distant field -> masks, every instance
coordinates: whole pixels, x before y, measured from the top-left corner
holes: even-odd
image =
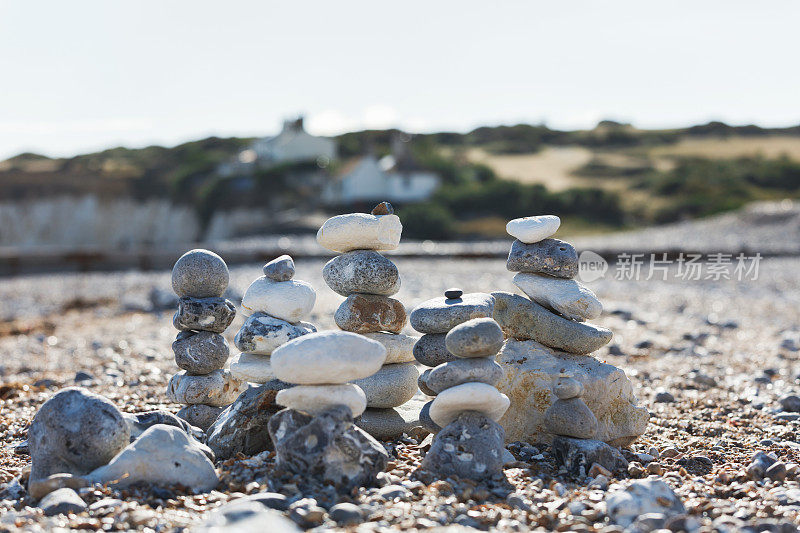
[[[800,137],[779,136],[741,136],[726,138],[695,138],[687,137],[675,144],[659,146],[648,150],[648,154],[652,157],[693,156],[712,158],[731,158],[762,155],[771,158],[778,157],[785,154],[793,160],[800,161]]]
[[[504,179],[516,180],[528,184],[538,183],[547,186],[550,190],[558,191],[585,184],[585,180],[575,176],[574,172],[588,163],[593,157],[592,151],[583,147],[547,147],[538,152],[530,154],[492,154],[482,149],[477,148],[468,151],[467,156],[471,161],[484,164],[492,168],[498,176]]]

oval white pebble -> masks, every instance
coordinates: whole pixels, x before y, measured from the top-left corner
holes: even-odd
[[[237,379],[242,381],[256,383],[266,383],[276,378],[271,368],[270,357],[265,355],[245,353],[241,353],[232,360],[230,366],[231,375]]]
[[[415,361],[413,353],[413,349],[419,337],[412,336],[404,334],[397,334],[381,332],[364,334],[365,337],[379,342],[386,348],[387,352],[386,359],[383,365],[398,363],[402,363]]]
[[[295,323],[308,316],[313,308],[316,297],[315,289],[308,283],[303,281],[293,280],[277,282],[263,276],[254,280],[245,292],[242,301],[243,314],[248,316],[255,312],[262,312],[277,318]]]
[[[603,305],[592,291],[573,279],[564,279],[530,273],[517,273],[512,280],[530,299],[543,306],[553,310],[570,320],[583,321],[597,318],[602,313]]]
[[[560,225],[560,217],[553,215],[541,215],[514,219],[508,222],[506,227],[508,234],[527,244],[536,243],[555,234]]]
[[[354,417],[360,416],[366,409],[367,401],[364,391],[355,384],[341,384],[339,385],[331,385],[297,386],[279,391],[275,398],[276,403],[285,407],[306,412],[312,415],[318,414],[336,405],[344,405],[351,409]]]
[[[369,376],[378,371],[386,359],[386,348],[378,342],[354,333],[342,331],[324,331],[306,335],[295,339],[279,347],[272,353],[271,360],[272,369],[277,378],[288,383],[303,385],[342,384]]]
[[[445,390],[438,394],[431,404],[429,413],[432,420],[442,428],[454,420],[462,411],[479,411],[495,421],[500,419],[509,407],[510,401],[506,395],[501,393],[493,386],[483,383],[470,382],[462,384]]]
[[[317,242],[322,246],[332,251],[343,252],[360,249],[369,250],[394,250],[399,246],[402,230],[402,225],[397,215],[375,215],[360,213],[352,213],[332,217],[321,226],[317,234]]]

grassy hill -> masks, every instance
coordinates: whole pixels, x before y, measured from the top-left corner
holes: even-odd
[[[714,123],[672,130],[644,130],[606,120],[590,130],[560,131],[537,125],[482,127],[467,133],[445,132],[412,136],[411,150],[420,164],[441,174],[444,185],[428,203],[399,207],[410,237],[433,238],[500,235],[506,219],[538,212],[554,212],[564,216],[565,226],[583,232],[703,216],[738,207],[751,200],[800,197],[800,127],[772,129]],[[60,194],[172,198],[175,202],[193,205],[204,218],[241,196],[230,195],[229,183],[214,174],[215,167],[244,148],[253,139],[213,137],[168,148],[155,146],[138,149],[118,148],[56,160],[35,154],[22,154],[0,163],[0,198],[36,198]],[[338,137],[340,155],[344,158],[368,152],[388,153],[395,130],[349,132]],[[293,182],[282,174],[299,170],[287,167],[267,171],[256,177],[259,191],[284,190]],[[302,202],[302,196],[285,196],[292,203]]]

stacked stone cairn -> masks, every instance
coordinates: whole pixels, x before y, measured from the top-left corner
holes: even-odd
[[[317,238],[320,245],[334,252],[342,252],[323,267],[323,279],[332,290],[346,298],[337,309],[334,318],[337,325],[341,330],[359,334],[378,342],[386,348],[387,356],[383,366],[375,373],[355,382],[366,394],[368,412],[363,417],[371,422],[361,426],[378,436],[386,437],[387,423],[379,424],[380,420],[401,419],[395,408],[409,401],[416,393],[419,374],[414,363],[413,348],[417,338],[401,333],[407,322],[407,315],[402,302],[390,297],[400,291],[401,281],[397,267],[378,251],[397,249],[403,227],[389,202],[382,202],[375,207],[370,214],[358,213],[340,215],[328,219],[318,231]]]
[[[261,384],[273,382],[276,378],[271,368],[270,357],[274,350],[289,341],[318,330],[313,324],[303,321],[312,311],[316,298],[316,292],[309,283],[293,279],[295,272],[294,260],[286,254],[267,263],[263,268],[263,275],[252,282],[245,292],[242,301],[242,310],[248,317],[236,335],[234,341],[235,345],[241,352],[231,363],[230,369],[233,376],[242,381]]]
[[[274,401],[287,408],[270,417],[268,430],[276,451],[277,467],[294,474],[313,475],[344,489],[373,484],[378,474],[387,466],[388,454],[380,443],[353,423],[353,418],[362,414],[367,406],[367,398],[363,390],[353,382],[367,377],[379,371],[386,358],[386,349],[378,342],[354,333],[342,331],[325,331],[302,336],[290,341],[273,351],[271,365],[273,373],[280,380],[296,386],[279,391]]]
[[[220,256],[208,250],[194,249],[179,258],[172,271],[172,286],[179,299],[178,309],[173,318],[173,324],[179,332],[172,346],[177,365],[183,370],[171,378],[168,384],[167,395],[171,401],[187,405],[178,412],[178,416],[195,426],[205,429],[210,426],[222,410],[236,398],[244,386],[241,381],[233,377],[225,367],[229,356],[229,344],[222,334],[234,319],[236,312],[234,304],[222,297],[229,284],[229,273],[227,265]]]
[[[574,279],[578,272],[578,254],[571,244],[551,237],[560,226],[560,218],[551,215],[514,219],[507,224],[507,232],[516,239],[508,256],[507,269],[515,273],[513,281],[528,298],[505,292],[494,292],[494,318],[501,326],[508,340],[497,358],[504,371],[504,377],[498,384],[499,389],[513,399],[502,421],[508,441],[546,442],[554,438],[598,439],[614,446],[628,445],[645,431],[648,415],[646,409],[638,406],[630,382],[621,369],[599,361],[590,355],[612,339],[612,331],[584,322],[599,317],[603,307],[593,292]]]

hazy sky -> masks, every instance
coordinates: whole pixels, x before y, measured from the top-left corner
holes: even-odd
[[[120,145],[173,144],[210,135],[247,136],[273,134],[284,117],[305,112],[310,131],[327,135],[360,128],[398,126],[411,131],[468,130],[477,125],[543,121],[558,128],[588,128],[604,117],[630,122],[643,127],[679,126],[713,120],[775,126],[800,124],[800,4],[797,0],[745,1],[564,1],[487,2],[430,0],[401,2],[287,1],[13,1],[0,0],[0,159],[24,151],[68,155]]]

